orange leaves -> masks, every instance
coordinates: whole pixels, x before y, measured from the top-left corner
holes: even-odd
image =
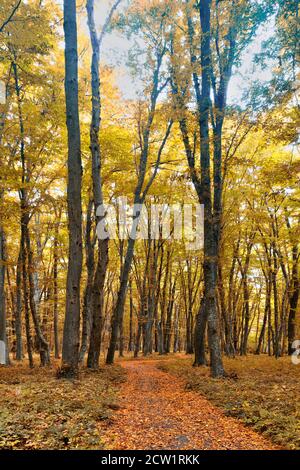
[[[183,450],[188,449],[264,449],[273,448],[263,438],[243,426],[231,418],[226,417],[199,394],[187,391],[182,380],[160,371],[156,367],[158,361],[144,360],[123,362],[128,374],[128,380],[121,388],[121,409],[113,416],[112,423],[103,439],[106,448],[123,450],[134,449],[144,450],[175,449]]]
[[[104,431],[104,422],[111,418],[112,410],[116,405],[116,385],[123,375],[119,367],[107,368],[96,373],[82,372],[81,381],[57,381],[54,368],[28,370],[27,363],[23,365],[0,369],[0,410],[0,449],[101,449],[101,436]]]

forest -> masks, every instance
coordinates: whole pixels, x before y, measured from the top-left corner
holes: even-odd
[[[299,119],[299,0],[1,0],[0,12],[0,449],[13,450],[59,449],[110,450],[158,449],[245,450],[300,449],[300,406],[297,398],[300,382],[300,184]]]

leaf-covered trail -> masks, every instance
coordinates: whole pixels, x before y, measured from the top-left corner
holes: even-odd
[[[262,437],[234,419],[227,417],[218,409],[198,393],[186,390],[184,382],[178,378],[156,369],[157,361],[147,360],[123,361],[122,364],[127,372],[127,380],[122,386],[120,394],[120,409],[116,412],[104,438],[107,448],[122,450],[138,449],[143,450],[175,449],[182,450],[186,449],[209,450],[238,450],[271,449],[275,447]]]

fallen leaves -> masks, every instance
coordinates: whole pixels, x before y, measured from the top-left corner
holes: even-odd
[[[225,360],[226,370],[239,378],[219,380],[210,378],[208,368],[192,368],[190,358],[170,356],[161,360],[123,360],[121,366],[106,367],[97,372],[82,371],[81,380],[71,381],[55,379],[55,367],[28,369],[27,364],[0,368],[0,449],[144,449],[148,450],[173,449],[269,449],[273,446],[261,436],[233,418],[239,418],[279,444],[293,449],[300,448],[300,405],[297,400],[299,385],[299,369],[291,366],[287,361],[261,357],[238,358],[234,360]],[[214,405],[222,406],[223,412]]]
[[[187,384],[188,389],[199,392],[206,397],[213,403],[223,409],[226,415],[240,419],[245,423],[264,435],[278,445],[291,449],[300,449],[300,403],[297,398],[300,386],[299,368],[292,365],[288,357],[277,359],[263,355],[259,356],[250,356],[232,359],[224,358],[225,368],[229,375],[234,374],[238,375],[238,380],[225,379],[217,380],[210,377],[208,368],[191,368],[191,359],[175,358],[160,364],[160,368],[184,379]]]
[[[124,374],[119,366],[106,368],[94,373],[87,371],[82,371],[81,380],[73,381],[57,380],[55,376],[55,368],[37,368],[29,371],[27,364],[1,368],[0,377],[0,449],[102,449],[101,438],[104,430],[103,419],[109,420],[116,405],[118,383],[124,379]]]
[[[123,361],[122,365],[126,368],[128,380],[123,384],[120,392],[121,408],[112,418],[111,424],[102,440],[107,449],[129,450],[134,449],[148,450],[173,449],[202,449],[206,450],[217,449],[270,449],[274,447],[260,436],[233,419],[226,416],[196,392],[186,390],[184,381],[171,375],[158,370],[156,366],[159,361],[139,360],[137,361]],[[165,360],[160,363],[166,364],[170,361]]]

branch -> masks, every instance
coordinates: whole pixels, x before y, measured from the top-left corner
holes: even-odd
[[[162,84],[158,90],[158,94],[159,96],[162,92],[170,82],[170,78],[169,76],[163,84]]]
[[[0,29],[0,33],[4,30],[5,26],[10,22],[18,9],[20,5],[22,0],[18,0],[17,4],[14,7],[11,13],[7,19],[4,22],[1,26]]]
[[[114,13],[118,7],[122,0],[116,0],[111,9],[107,17],[103,27],[101,33],[99,37],[99,46],[101,45],[108,28],[110,24]]]
[[[142,200],[143,202],[145,198],[157,174],[161,160],[161,157],[166,144],[170,134],[173,124],[173,120],[170,120],[163,140],[159,149],[157,159],[155,165],[154,171],[142,195]]]

